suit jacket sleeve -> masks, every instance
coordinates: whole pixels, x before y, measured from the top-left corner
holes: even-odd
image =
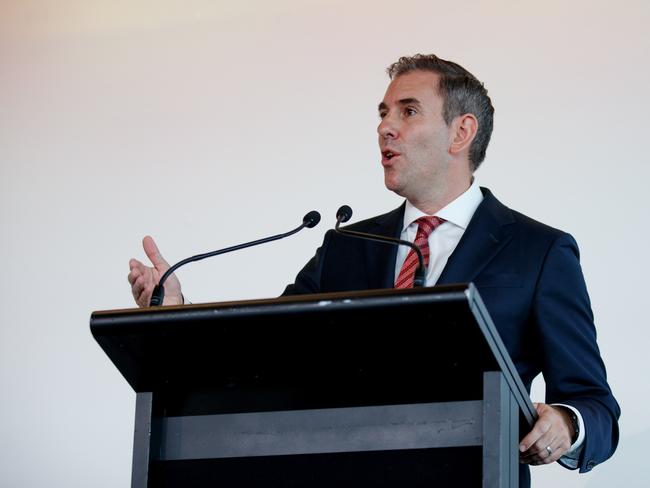
[[[579,262],[579,251],[575,241],[569,234],[560,234],[550,247],[540,274],[533,302],[533,323],[536,324],[539,349],[542,361],[542,370],[546,385],[546,403],[564,403],[575,407],[581,412],[585,426],[585,439],[581,456],[578,465],[580,472],[590,471],[594,466],[610,457],[616,448],[619,434],[617,420],[620,414],[620,409],[607,383],[605,367],[596,342],[596,334],[590,302]]]
[[[316,253],[298,274],[294,283],[287,286],[283,292],[283,296],[316,293],[321,292],[321,277],[323,266],[331,238],[334,232],[332,229],[326,232],[322,245],[317,249]]]

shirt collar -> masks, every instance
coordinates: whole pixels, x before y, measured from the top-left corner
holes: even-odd
[[[477,208],[483,200],[483,195],[475,178],[469,188],[463,193],[447,205],[434,214],[436,216],[465,230]],[[423,212],[414,206],[407,200],[405,208],[402,232],[419,218],[428,215]]]

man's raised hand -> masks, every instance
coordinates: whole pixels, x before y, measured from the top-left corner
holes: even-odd
[[[161,277],[170,267],[170,266],[160,253],[158,248],[152,237],[146,235],[143,240],[143,248],[153,267],[147,266],[141,262],[133,258],[129,262],[130,271],[128,275],[128,280],[131,285],[131,291],[136,302],[139,307],[148,307],[149,305],[154,286],[158,283]],[[162,305],[173,305],[182,304],[183,300],[180,283],[174,273],[166,281],[164,285],[165,289],[165,297]]]

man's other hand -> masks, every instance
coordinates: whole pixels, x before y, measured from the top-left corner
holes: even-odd
[[[569,412],[563,407],[550,405],[542,403],[534,403],[535,407],[539,416],[532,430],[520,441],[520,463],[535,465],[549,464],[556,461],[569,450],[574,433]]]
[[[146,235],[143,240],[143,248],[153,267],[147,266],[141,262],[133,258],[129,262],[130,271],[128,275],[128,280],[131,285],[131,291],[136,302],[139,307],[148,307],[149,305],[154,286],[158,283],[161,277],[170,267],[170,266],[160,253],[158,248],[152,237]],[[164,282],[165,294],[163,305],[173,305],[182,304],[183,300],[180,283],[174,273]]]

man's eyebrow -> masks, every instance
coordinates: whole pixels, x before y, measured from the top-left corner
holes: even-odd
[[[397,103],[402,106],[407,105],[414,105],[421,106],[421,102],[418,99],[411,97],[408,98],[400,99]],[[386,103],[382,102],[378,104],[378,111],[386,110],[388,107]]]
[[[421,105],[420,101],[418,99],[414,98],[410,97],[412,98],[407,98],[399,100],[398,103],[401,105]]]

